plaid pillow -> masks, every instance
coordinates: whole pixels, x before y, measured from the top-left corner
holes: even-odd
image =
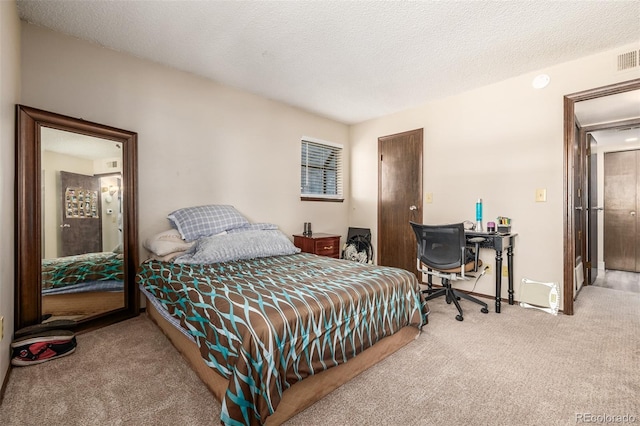
[[[244,232],[252,230],[277,230],[278,226],[274,224],[268,223],[252,223],[230,230],[229,229],[229,233],[233,233]]]
[[[179,231],[183,239],[188,242],[196,240],[201,237],[213,235],[239,227],[245,226],[249,224],[248,220],[237,211],[233,206],[227,205],[207,205],[180,209],[173,212],[167,216],[173,227]]]

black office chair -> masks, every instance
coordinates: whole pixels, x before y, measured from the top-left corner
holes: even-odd
[[[428,288],[422,292],[427,294],[426,301],[445,295],[447,304],[454,303],[459,313],[455,318],[459,321],[463,321],[463,311],[458,301],[462,298],[481,305],[481,313],[488,313],[487,304],[468,294],[452,288],[451,281],[475,278],[470,272],[478,272],[483,263],[478,257],[478,242],[474,242],[476,246],[475,253],[467,247],[463,223],[440,225],[426,225],[410,222],[416,237],[418,249],[417,264],[418,270],[429,275]],[[441,278],[443,288],[433,288],[431,282],[433,276]],[[484,274],[486,267],[477,278]]]

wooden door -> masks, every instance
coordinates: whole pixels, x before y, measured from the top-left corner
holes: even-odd
[[[416,273],[417,244],[409,221],[422,223],[422,210],[423,128],[398,134],[382,137],[378,139],[378,260],[379,265],[398,267]]]
[[[60,171],[62,210],[62,217],[59,252],[59,256],[69,256],[79,254],[98,252],[102,252],[102,231],[100,215],[100,189],[99,178],[85,175]]]
[[[611,152],[604,154],[604,260],[606,269],[640,272],[640,238],[638,234],[640,229],[637,212],[640,198],[639,178],[640,162],[640,149],[631,151]]]

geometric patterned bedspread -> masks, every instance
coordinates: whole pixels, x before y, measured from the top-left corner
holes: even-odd
[[[50,289],[63,287],[91,281],[123,281],[124,277],[123,254],[111,252],[97,252],[42,260],[42,289]]]
[[[416,326],[416,336],[425,322],[428,308],[422,297],[415,275],[403,270],[301,253],[297,254],[202,265],[179,264],[149,260],[142,264],[136,279],[139,285],[158,299],[166,310],[178,319],[195,339],[205,362],[230,381],[222,403],[221,421],[226,425],[263,424],[276,408],[285,389],[306,377],[346,362],[384,337],[393,334],[408,324]]]

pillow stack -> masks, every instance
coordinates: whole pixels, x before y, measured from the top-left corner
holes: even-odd
[[[162,232],[146,240],[144,244],[145,248],[152,252],[152,258],[163,261],[171,261],[184,254],[193,246],[196,241],[202,238],[217,235],[233,234],[242,232],[260,230],[277,230],[278,226],[268,223],[251,223],[231,205],[204,205],[179,209],[171,213],[167,217],[173,229]]]

